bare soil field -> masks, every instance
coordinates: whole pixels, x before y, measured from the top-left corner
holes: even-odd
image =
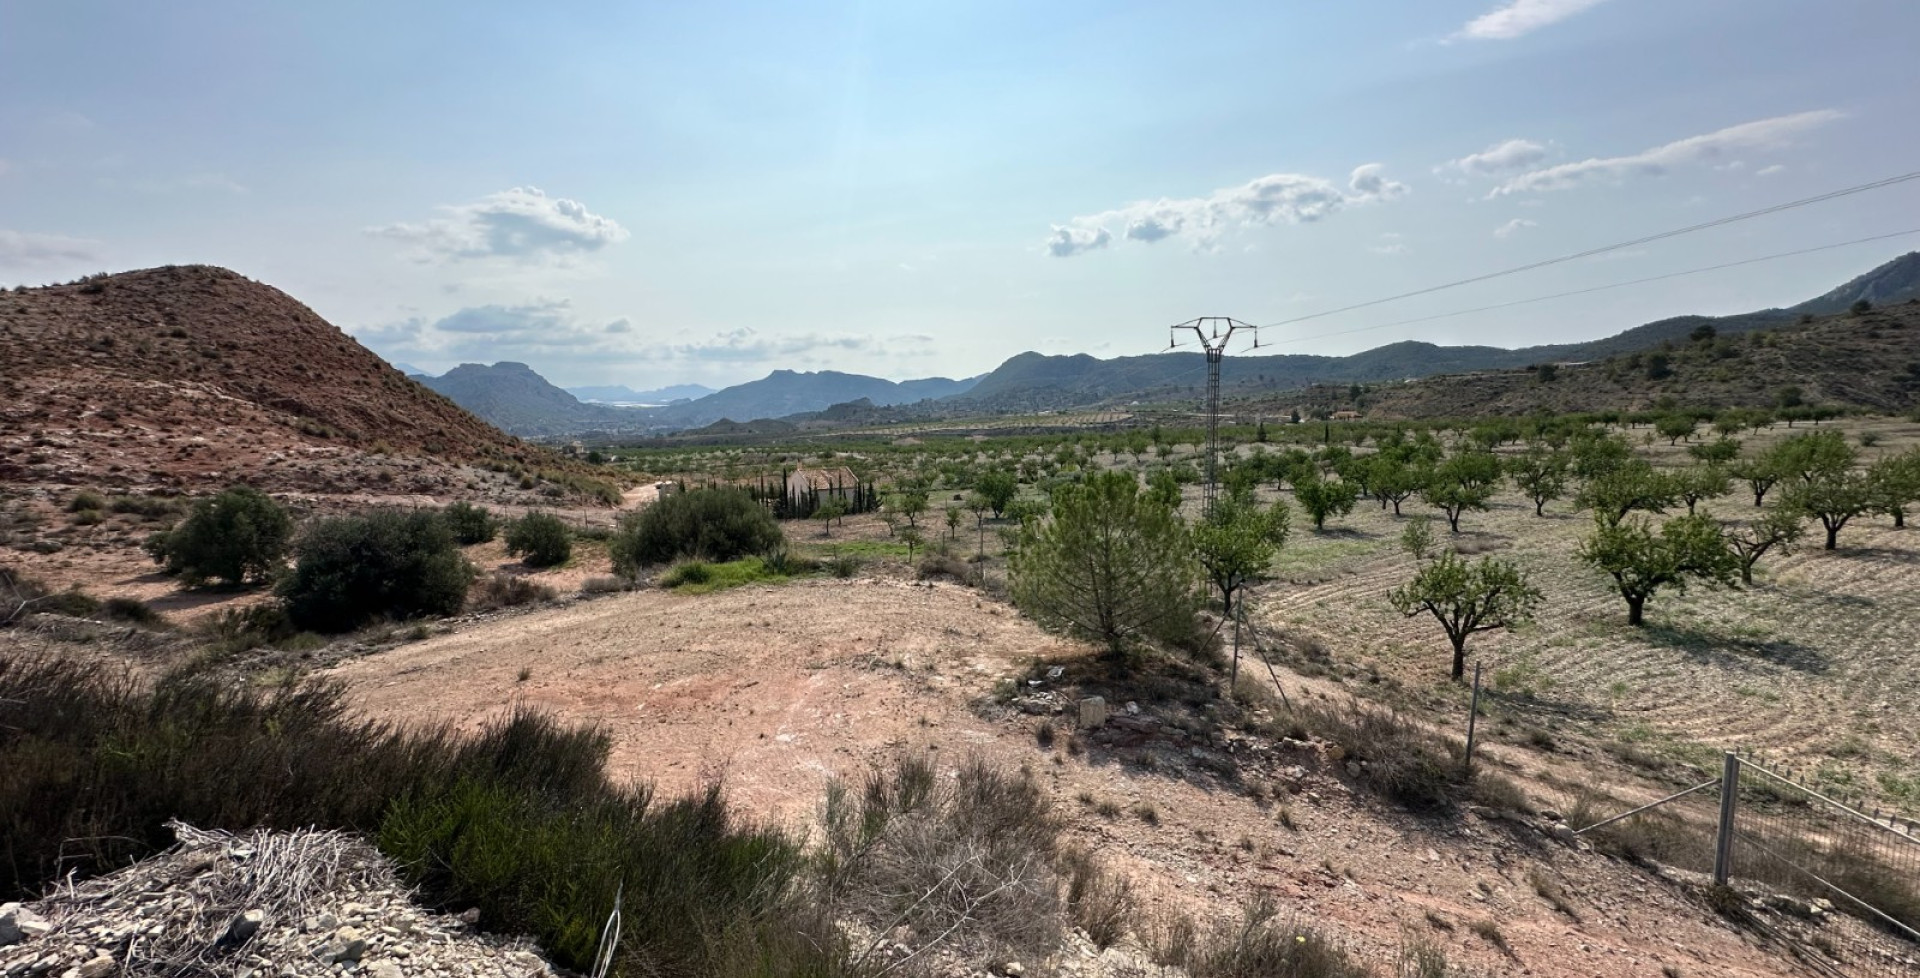
[[[1237,756],[1237,781],[1177,761],[1144,768],[1094,740],[1069,748],[1070,715],[1049,717],[1062,731],[1050,749],[1038,745],[1033,716],[995,706],[991,692],[1038,661],[1072,664],[1093,652],[1040,631],[1008,607],[960,586],[857,578],[747,587],[700,597],[648,590],[477,625],[342,664],[330,674],[349,684],[360,710],[390,719],[471,726],[521,704],[604,725],[614,736],[616,768],[671,790],[722,778],[731,796],[766,815],[802,825],[815,814],[828,778],[854,778],[901,752],[933,751],[946,768],[973,754],[1036,768],[1077,838],[1131,873],[1146,902],[1224,918],[1258,893],[1278,899],[1283,911],[1326,925],[1362,957],[1387,967],[1408,933],[1440,942],[1454,961],[1497,973],[1601,975],[1763,975],[1790,973],[1784,962],[1717,921],[1678,886],[1607,858],[1552,843],[1538,825],[1470,813],[1450,822],[1406,816],[1353,794],[1339,766],[1308,745],[1192,747],[1193,757],[1217,749]],[[1537,892],[1534,877],[1557,880],[1578,919],[1556,910]],[[1484,920],[1509,943],[1509,955],[1471,929]],[[1271,786],[1275,802],[1250,798],[1249,784]]]

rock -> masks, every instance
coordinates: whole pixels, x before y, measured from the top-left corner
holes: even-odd
[[[321,950],[319,956],[324,962],[332,964],[357,962],[365,954],[367,943],[362,933],[356,927],[340,927]]]
[[[0,947],[46,936],[52,929],[52,925],[37,914],[18,903],[0,904]]]
[[[1551,836],[1557,840],[1570,845],[1574,844],[1579,840],[1569,825],[1564,822],[1554,822],[1549,831]]]
[[[1024,975],[1025,971],[1024,967],[1019,961],[1010,961],[1001,966],[1000,973],[1011,978],[1017,978]]]
[[[246,942],[258,932],[264,921],[264,912],[259,909],[253,909],[244,912],[232,920],[221,940],[225,944],[235,945]]]
[[[368,970],[369,978],[404,978],[404,974],[399,964],[391,960],[382,960],[372,964]]]
[[[87,960],[76,969],[78,978],[104,978],[116,969],[116,961],[111,955],[101,954]]]
[[[1107,710],[1105,701],[1103,697],[1095,696],[1081,699],[1079,703],[1079,726],[1083,729],[1092,729],[1097,728],[1105,724],[1107,717]]]
[[[479,908],[475,907],[462,912],[458,915],[458,919],[469,926],[476,925],[480,919],[481,913]]]

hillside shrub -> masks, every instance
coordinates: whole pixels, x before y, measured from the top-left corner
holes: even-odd
[[[196,504],[179,526],[151,535],[144,547],[167,574],[177,575],[191,588],[212,579],[231,586],[270,579],[281,570],[294,528],[292,517],[281,505],[261,491],[240,485]]]
[[[340,686],[313,681],[264,689],[231,686],[206,673],[175,671],[146,684],[101,664],[58,658],[0,658],[0,840],[0,900],[31,899],[57,878],[94,876],[172,846],[171,818],[209,829],[324,827],[370,834],[430,906],[450,911],[477,908],[482,929],[533,936],[561,967],[585,974],[617,891],[622,893],[622,936],[612,973],[700,977],[744,974],[829,976],[850,973],[847,943],[805,899],[802,849],[782,831],[743,820],[714,787],[679,798],[660,798],[645,786],[617,786],[607,779],[608,739],[601,730],[565,727],[540,714],[515,711],[468,738],[441,728],[405,730],[350,715]]]
[[[631,578],[638,576],[641,568],[687,558],[718,562],[764,553],[784,543],[783,533],[769,511],[742,489],[698,489],[663,497],[654,504],[624,519],[608,545],[615,573]]]
[[[498,533],[498,521],[488,509],[458,500],[444,509],[441,514],[456,542],[464,546],[490,542]]]
[[[107,504],[106,500],[100,493],[90,490],[80,490],[69,498],[66,509],[70,513],[76,513],[102,510]]]
[[[487,611],[557,600],[557,593],[554,589],[521,575],[497,571],[481,580],[469,595],[467,607],[471,611]]]
[[[434,513],[376,510],[360,515],[324,519],[313,524],[298,542],[296,566],[278,588],[292,622],[297,628],[327,634],[351,631],[381,617],[410,618],[425,615],[448,616],[459,612],[476,572],[459,551],[445,523]]]
[[[510,556],[521,556],[528,566],[536,568],[554,567],[564,564],[571,558],[572,537],[568,527],[562,520],[550,513],[535,511],[526,514],[508,525],[505,535],[506,548]]]

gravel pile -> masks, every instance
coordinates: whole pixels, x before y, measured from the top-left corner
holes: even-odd
[[[97,880],[58,883],[41,901],[0,905],[0,978],[106,978],[123,975],[208,976],[212,978],[313,978],[351,973],[377,978],[529,978],[555,974],[529,941],[475,933],[472,915],[441,916],[414,905],[386,859],[360,838],[333,831],[257,832],[240,835],[202,831],[175,821],[176,847]]]

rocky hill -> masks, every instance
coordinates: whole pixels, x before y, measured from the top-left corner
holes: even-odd
[[[728,388],[691,402],[647,412],[654,423],[663,427],[684,428],[697,427],[725,419],[767,419],[823,410],[833,405],[865,399],[878,407],[955,397],[972,389],[975,381],[932,378],[896,382],[876,377],[832,371],[804,372],[777,369],[763,379]]]
[[[228,270],[206,266],[172,266],[93,277],[62,285],[0,291],[0,482],[127,486],[204,486],[244,480],[276,488],[339,492],[361,488],[357,461],[381,457],[385,486],[394,487],[393,460],[411,457],[409,484],[451,478],[447,466],[561,467],[554,455],[510,437],[408,378],[286,293]]]
[[[1718,335],[1728,336],[1793,324],[1803,317],[1845,313],[1857,299],[1886,307],[1920,296],[1920,253],[1909,253],[1886,263],[1824,295],[1790,307],[1721,317],[1683,316],[1657,321],[1592,341],[1511,349],[1481,346],[1442,346],[1409,340],[1342,357],[1295,355],[1229,357],[1223,364],[1222,383],[1229,392],[1288,391],[1319,384],[1385,383],[1444,374],[1517,368],[1545,362],[1585,362],[1659,347],[1664,343],[1684,344],[1701,326],[1711,326]],[[1205,380],[1204,360],[1199,353],[1171,353],[1100,360],[1086,355],[1050,356],[1028,352],[1013,357],[985,376],[968,393],[949,400],[947,412],[994,413],[1067,408],[1178,397],[1198,393]]]
[[[1883,413],[1906,413],[1920,406],[1920,299],[1908,299],[1899,305],[1792,322],[1744,334],[1723,334],[1546,370],[1522,368],[1432,377],[1405,383],[1367,387],[1356,405],[1348,387],[1331,386],[1241,401],[1238,406],[1277,416],[1299,407],[1360,410],[1372,417],[1464,417],[1473,415],[1651,409],[1665,402],[1681,406],[1776,407],[1788,402],[1860,408]]]
[[[421,383],[503,430],[522,436],[558,435],[598,427],[617,427],[638,422],[634,413],[622,409],[583,403],[574,395],[554,385],[524,363],[502,361],[492,365],[462,364],[438,377],[420,379]]]

